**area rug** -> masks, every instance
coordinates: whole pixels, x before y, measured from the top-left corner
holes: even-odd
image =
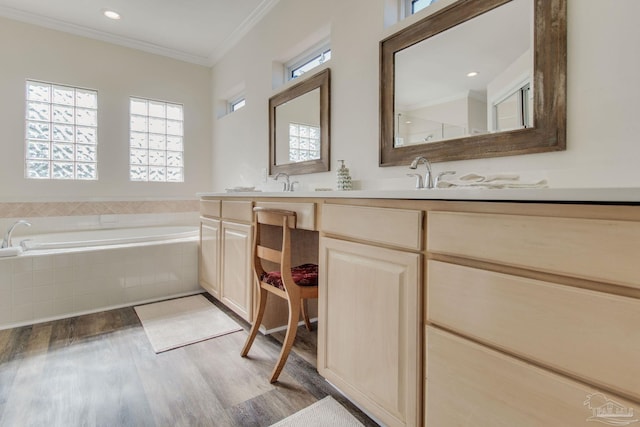
[[[146,334],[155,352],[159,353],[219,336],[239,331],[243,329],[239,324],[214,305],[202,295],[197,295],[188,297],[175,299],[134,307]]]
[[[303,409],[271,426],[272,427],[293,427],[297,426],[312,427],[324,427],[328,426],[337,427],[363,427],[363,424],[358,421],[352,414],[329,395],[323,399]]]

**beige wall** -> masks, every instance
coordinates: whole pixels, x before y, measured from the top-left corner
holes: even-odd
[[[0,202],[192,198],[197,191],[214,191],[237,185],[257,185],[267,189],[280,189],[271,181],[262,183],[262,170],[268,166],[268,98],[283,89],[280,64],[326,36],[331,38],[332,58],[327,65],[332,69],[332,172],[295,177],[304,190],[335,185],[336,159],[345,159],[357,186],[364,188],[412,188],[405,167],[378,168],[378,79],[379,41],[416,19],[385,27],[393,13],[392,0],[324,0],[282,0],[212,69],[0,18],[0,148]],[[568,112],[567,151],[532,155],[435,164],[434,169],[484,173],[512,172],[536,179],[546,177],[552,187],[640,187],[637,160],[640,156],[640,121],[635,118],[640,90],[634,83],[640,63],[640,56],[624,53],[637,51],[638,30],[633,17],[640,15],[639,1],[568,0]],[[29,78],[98,89],[99,95],[99,180],[95,182],[36,181],[24,179],[24,80]],[[183,184],[132,183],[128,182],[128,98],[132,95],[185,103],[186,180]],[[247,106],[233,114],[217,118],[210,105],[218,105],[241,88],[246,92]]]
[[[187,63],[122,47],[6,19],[0,17],[0,148],[0,202],[43,201],[149,199],[195,198],[195,193],[209,187],[211,172],[210,157],[211,135],[210,68]],[[73,182],[53,180],[28,180],[24,178],[24,95],[26,78],[94,89],[98,91],[99,157],[99,181]],[[128,178],[128,163],[129,95],[185,104],[185,183],[131,183]]]
[[[332,71],[331,106],[332,172],[295,177],[304,190],[335,185],[336,159],[345,159],[358,186],[365,188],[412,188],[413,180],[405,176],[406,167],[378,168],[378,79],[379,41],[407,24],[403,23],[385,28],[385,21],[393,12],[390,1],[352,0],[280,0],[276,7],[237,45],[213,68],[213,99],[218,100],[231,86],[244,85],[248,106],[233,115],[213,120],[213,179],[207,190],[219,190],[236,185],[263,185],[267,188],[279,189],[271,183],[262,184],[261,170],[268,166],[268,98],[281,89],[274,88],[274,62],[295,53],[319,34],[331,34],[332,58],[328,65]],[[640,13],[640,2],[633,0],[606,2],[599,0],[568,0],[568,111],[567,150],[563,152],[434,164],[435,172],[446,170],[486,173],[512,172],[521,174],[524,179],[548,178],[551,187],[640,187],[640,176],[638,172],[640,121],[636,117],[640,89],[634,84],[640,64],[640,56],[635,55],[639,33],[636,18]]]

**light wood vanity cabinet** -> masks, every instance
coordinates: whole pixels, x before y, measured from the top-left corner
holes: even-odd
[[[253,318],[253,278],[250,267],[252,236],[252,225],[225,221],[221,222],[221,266],[220,270],[221,280],[220,300],[244,319],[251,322]]]
[[[255,290],[251,265],[253,230],[252,223],[254,206],[291,210],[297,212],[297,228],[308,231],[316,232],[316,203],[310,202],[236,200],[232,199],[202,199],[200,203],[200,247],[199,280],[201,287],[249,322],[253,320]],[[288,310],[284,301],[272,298],[268,302],[268,309],[262,323],[265,330],[274,329],[286,325]],[[293,260],[299,264],[307,262],[316,262],[318,246],[316,233],[315,239],[308,239],[314,246],[294,244]],[[315,318],[317,311],[316,306],[312,301],[309,305],[309,313]]]
[[[524,206],[505,205],[504,213],[481,212],[495,210],[495,204],[477,204],[478,212],[450,211],[432,211],[428,212],[427,247],[429,260],[427,266],[425,377],[425,426],[462,425],[464,420],[472,419],[477,426],[584,426],[593,424],[594,407],[609,403],[603,410],[634,412],[637,418],[640,405],[640,315],[638,256],[640,252],[640,219],[637,212],[625,207],[538,205],[531,208],[537,214],[528,215]],[[602,393],[590,404],[588,395]],[[626,419],[621,416],[609,420],[621,422]]]
[[[200,222],[200,239],[199,262],[199,285],[213,296],[220,299],[220,220],[211,218],[201,217]]]
[[[308,206],[298,205],[304,229],[319,230],[318,372],[356,403],[387,426],[564,426],[595,426],[598,405],[608,404],[599,410],[633,413],[626,421],[640,419],[640,207],[587,204],[519,203],[462,201],[317,199]],[[250,318],[251,292],[244,293],[239,283],[250,285],[249,260],[251,233],[249,201],[223,200],[202,205],[200,285],[237,311]],[[254,200],[267,206],[296,207],[298,200]]]
[[[325,204],[322,210],[322,232],[320,242],[320,266],[318,360],[318,372],[365,409],[388,426],[414,426],[420,424],[420,398],[421,380],[420,319],[419,302],[421,293],[420,278],[422,256],[419,252],[422,239],[422,212],[413,210],[389,209]]]
[[[199,279],[200,285],[212,295],[218,299],[243,318],[250,322],[253,317],[253,281],[250,268],[252,233],[252,214],[253,202],[249,201],[207,200],[201,200],[201,233]]]

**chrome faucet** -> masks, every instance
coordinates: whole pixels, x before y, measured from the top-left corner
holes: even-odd
[[[290,178],[288,174],[283,172],[280,172],[275,175],[273,179],[278,182],[278,178],[283,177],[287,180],[283,183],[283,191],[286,192],[290,192],[294,191],[294,185],[299,183],[296,181],[290,182]]]
[[[277,182],[280,177],[284,177],[286,181],[284,182],[283,183],[283,190],[281,190],[285,192],[289,191],[290,187],[290,181],[289,176],[287,173],[281,172],[275,175],[273,179]]]
[[[416,169],[420,163],[424,163],[426,167],[426,171],[424,181],[424,185],[420,188],[433,189],[434,185],[432,176],[431,163],[424,157],[420,156],[415,158],[412,162],[409,167],[411,169]],[[420,187],[415,187],[418,188]]]
[[[23,220],[18,220],[20,221],[15,222],[8,230],[1,245],[1,248],[7,248],[12,246],[11,236],[13,231],[16,226],[20,225],[24,225],[30,227],[31,225],[32,224],[27,221]]]

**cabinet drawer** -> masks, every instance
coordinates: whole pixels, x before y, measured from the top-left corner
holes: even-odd
[[[240,221],[248,223],[252,222],[253,218],[253,202],[249,201],[230,201],[224,200],[221,207],[222,217],[225,219]]]
[[[428,251],[488,261],[632,287],[640,289],[640,275],[637,268],[637,255],[640,251],[640,222],[608,220],[599,220],[490,214],[441,212],[429,212],[428,217]]]
[[[536,280],[434,261],[428,261],[428,276],[427,317],[430,322],[479,340],[616,391],[640,399],[640,300]]]
[[[536,427],[540,426],[587,427],[604,418],[595,419],[596,409],[609,403],[615,409],[619,407],[637,414],[640,406],[607,392],[593,396],[599,390],[523,362],[498,352],[429,326],[428,331],[428,356],[426,391],[427,406],[425,410],[426,426],[431,426]],[[626,420],[637,420],[637,416]]]
[[[201,216],[210,217],[216,217],[216,218],[220,217],[221,211],[221,200],[200,200],[200,212]]]
[[[315,211],[315,203],[275,202],[257,202],[255,206],[273,209],[282,209],[296,212],[296,218],[297,228],[308,230],[316,230]]]
[[[422,211],[387,208],[379,208],[328,204],[324,204],[322,214],[322,230],[326,233],[334,234],[352,238],[414,250],[420,250],[422,246]]]

